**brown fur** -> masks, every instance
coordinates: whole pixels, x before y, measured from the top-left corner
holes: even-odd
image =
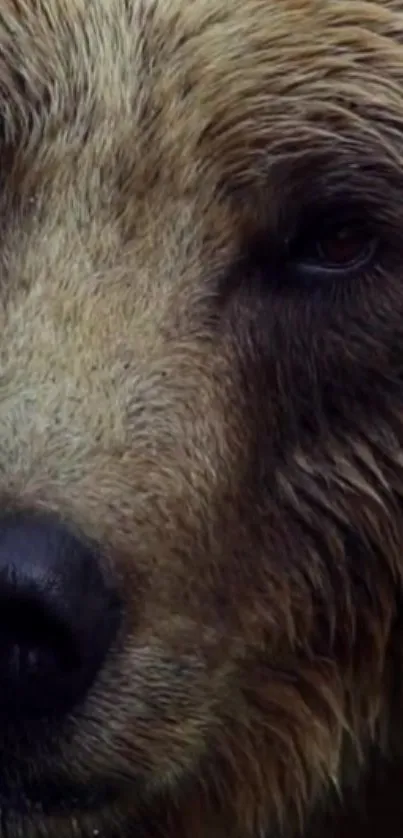
[[[38,782],[44,796],[35,807],[28,797],[25,814],[3,805],[0,838],[116,838],[274,838],[279,835],[370,834],[395,837],[403,817],[399,810],[402,761],[403,401],[403,0],[93,0],[3,0],[0,7],[1,218],[0,493],[3,508],[52,509],[80,533],[97,540],[125,601],[123,628],[89,697],[56,734],[44,730],[39,754],[25,762],[1,734],[2,774],[23,796],[26,783]],[[330,282],[312,290],[280,281],[281,271],[269,248],[296,231],[308,210],[340,195],[370,213],[384,242],[380,264],[343,287]],[[46,810],[46,789],[52,781],[65,801],[64,813]],[[66,786],[88,790],[87,804],[78,806]]]

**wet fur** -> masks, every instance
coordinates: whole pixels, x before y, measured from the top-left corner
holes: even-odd
[[[34,743],[9,743],[7,730],[1,735],[0,838],[90,838],[224,838],[267,838],[368,833],[368,823],[386,838],[399,828],[402,762],[403,400],[403,2],[346,0],[96,0],[3,0],[0,9],[1,188],[0,193],[0,494],[3,508],[52,509],[81,534],[102,545],[105,569],[116,580],[124,602],[123,625],[106,665],[85,702],[59,730],[45,726]],[[307,288],[288,281],[278,252],[311,211],[338,200],[356,202],[373,220],[384,244],[379,265],[352,283]]]

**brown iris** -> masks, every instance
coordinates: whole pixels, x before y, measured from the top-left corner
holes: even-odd
[[[371,241],[365,231],[345,225],[331,229],[322,236],[317,239],[315,244],[316,258],[318,262],[331,269],[341,269],[348,268],[360,263],[366,256],[371,248]]]

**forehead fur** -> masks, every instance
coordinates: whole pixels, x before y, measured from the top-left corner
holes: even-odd
[[[80,0],[51,0],[34,4],[27,0],[8,0],[0,10],[0,97],[5,142],[35,143],[46,123],[47,139],[64,123],[66,145],[81,142],[102,119],[132,132],[133,159],[145,175],[155,167],[181,182],[207,167],[229,184],[264,178],[270,163],[287,155],[333,147],[344,153],[380,150],[391,163],[400,160],[402,131],[401,52],[402,11],[398,2],[319,3],[314,0],[251,0],[247,3],[237,0],[184,2],[180,0],[99,0],[95,7]]]

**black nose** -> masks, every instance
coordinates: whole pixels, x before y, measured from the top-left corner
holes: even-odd
[[[119,614],[119,605],[115,592],[106,581],[97,554],[53,518],[21,514],[0,519],[0,712],[23,722],[50,716],[67,714],[86,694],[103,662],[117,630]]]

